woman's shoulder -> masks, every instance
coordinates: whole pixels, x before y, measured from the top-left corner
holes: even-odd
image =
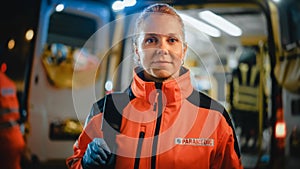
[[[223,114],[224,112],[228,113],[227,112],[225,108],[221,103],[204,93],[200,91],[198,91],[194,89],[190,96],[186,99],[190,102],[196,106],[206,109],[213,110],[217,111]]]

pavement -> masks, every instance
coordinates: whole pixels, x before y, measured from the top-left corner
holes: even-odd
[[[68,169],[65,163],[65,160],[50,160],[46,162],[33,161],[31,164],[23,165],[22,169]]]
[[[36,161],[34,162],[29,166],[25,166],[21,169],[68,169],[65,163],[65,160],[60,160],[62,159],[58,160],[52,160],[45,162],[40,162]],[[242,160],[241,158],[244,168],[245,169],[258,169],[256,168],[263,169],[270,169],[266,163],[260,163],[260,165],[258,166],[256,166],[258,158],[257,157],[257,156],[249,154],[242,154]],[[275,165],[275,167],[271,169],[276,169],[276,166],[280,168],[277,168],[280,169],[300,169],[300,158],[295,158],[289,157],[284,160],[284,163],[285,167],[283,168],[278,166],[281,166],[279,165]]]

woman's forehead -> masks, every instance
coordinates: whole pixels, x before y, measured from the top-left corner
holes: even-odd
[[[153,13],[146,17],[140,26],[140,31],[144,33],[142,34],[149,34],[168,35],[172,34],[175,35],[182,36],[183,34],[182,30],[182,26],[180,22],[176,16],[168,14],[159,14]]]

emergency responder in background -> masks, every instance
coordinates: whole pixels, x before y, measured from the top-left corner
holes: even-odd
[[[12,80],[5,74],[4,69],[0,71],[0,169],[21,169],[21,161],[22,155],[25,150],[25,142],[18,122],[20,117],[19,108],[19,104],[16,91],[16,86]]]
[[[233,70],[232,75],[232,80],[230,83],[230,95],[231,113],[237,129],[240,140],[241,152],[246,153],[257,153],[258,149],[259,121],[259,100],[260,94],[263,98],[263,128],[266,128],[268,126],[266,108],[266,96],[259,92],[259,86],[260,80],[259,67],[257,63],[256,53],[257,49],[254,47],[248,47],[243,49],[244,50],[239,59],[238,67]]]

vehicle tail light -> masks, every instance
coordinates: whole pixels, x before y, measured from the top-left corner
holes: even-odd
[[[286,136],[286,123],[281,121],[282,122],[277,122],[275,126],[275,137],[278,138],[285,138]]]

